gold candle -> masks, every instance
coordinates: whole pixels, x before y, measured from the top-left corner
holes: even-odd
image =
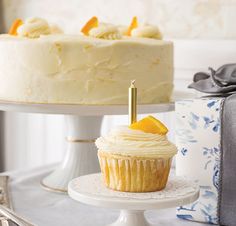
[[[135,122],[137,121],[137,88],[135,86],[135,80],[133,80],[132,79],[131,84],[129,88],[129,123],[130,125]]]

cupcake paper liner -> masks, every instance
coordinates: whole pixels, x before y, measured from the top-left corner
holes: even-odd
[[[148,192],[161,190],[165,188],[168,178],[172,160],[172,156],[170,157],[146,158],[116,155],[105,152],[99,151],[98,154],[99,161],[105,184],[108,188],[115,190],[127,192]]]

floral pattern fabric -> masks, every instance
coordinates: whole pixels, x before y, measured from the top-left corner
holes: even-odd
[[[176,144],[179,151],[176,160],[176,171],[178,176],[185,176],[194,180],[199,183],[201,189],[199,199],[195,202],[189,205],[177,207],[177,217],[188,220],[204,222],[214,224],[218,224],[218,217],[217,213],[218,209],[219,174],[220,166],[220,139],[221,135],[220,132],[221,124],[220,120],[221,116],[221,107],[224,99],[211,97],[212,98],[205,98],[180,101],[176,103]]]

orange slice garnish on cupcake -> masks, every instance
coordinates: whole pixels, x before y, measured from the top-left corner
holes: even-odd
[[[136,16],[134,17],[133,18],[129,27],[128,28],[127,32],[127,36],[131,36],[131,34],[132,30],[138,27],[138,21]]]
[[[98,27],[98,21],[97,16],[96,18],[95,16],[91,18],[84,26],[81,30],[81,32],[85,34],[85,35],[89,35],[89,31],[93,28]]]
[[[154,117],[152,116],[147,116],[139,121],[132,124],[130,126],[131,129],[138,130],[148,133],[158,134],[163,135],[167,134],[168,130],[166,126],[160,121]]]
[[[17,31],[18,27],[22,25],[23,23],[24,22],[20,19],[16,19],[12,24],[9,30],[8,34],[13,35],[17,36],[15,35],[17,35]]]

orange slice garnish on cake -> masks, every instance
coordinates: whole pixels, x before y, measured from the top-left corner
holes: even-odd
[[[127,36],[131,36],[131,34],[132,30],[138,27],[138,21],[136,16],[134,17],[133,18],[129,27],[128,28],[127,32]]]
[[[160,121],[152,116],[147,116],[139,121],[132,124],[130,126],[131,129],[143,131],[143,132],[156,134],[165,135],[168,131],[167,127]]]
[[[98,21],[97,16],[96,18],[95,16],[91,18],[84,26],[81,30],[81,32],[85,34],[85,35],[89,35],[89,31],[93,28],[98,27]]]
[[[22,25],[23,23],[24,22],[20,19],[16,19],[12,24],[9,30],[8,34],[13,35],[17,36],[15,35],[17,35],[17,31],[18,27]]]

